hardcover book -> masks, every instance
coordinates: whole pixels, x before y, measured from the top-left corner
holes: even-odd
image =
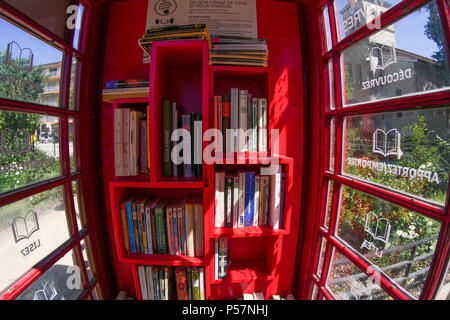
[[[177,266],[176,268],[175,266],[175,274],[176,280],[177,296],[178,300],[188,300],[188,297],[186,283],[186,272],[185,267],[181,266]]]
[[[238,227],[244,227],[245,223],[244,219],[245,217],[245,209],[246,205],[245,201],[246,195],[246,172],[239,172],[239,214]]]
[[[267,132],[267,115],[268,111],[267,106],[267,99],[265,98],[260,98],[258,101],[258,141],[259,145],[258,147],[260,152],[268,152],[267,143],[268,145]]]
[[[259,224],[259,212],[260,192],[260,177],[259,175],[255,175],[255,187],[254,206],[254,211],[253,222],[253,226],[258,226]]]
[[[122,113],[123,115],[122,109],[116,108],[114,111],[114,140],[115,162],[115,172],[116,176],[123,176],[123,155],[122,128],[122,124],[123,120]]]
[[[217,228],[221,228],[225,226],[225,220],[224,216],[225,208],[225,172],[216,172],[215,175],[215,227]]]
[[[239,93],[239,128],[245,133],[247,130],[247,104],[248,102],[247,97],[248,91],[246,90],[240,90]],[[248,149],[247,143],[247,139],[245,135],[243,137],[240,133],[239,136],[239,151],[242,152],[247,151]]]
[[[255,187],[255,173],[251,172],[246,173],[245,202],[245,211],[244,226],[248,227],[249,226],[253,226],[254,205]]]
[[[234,191],[234,177],[232,176],[226,176],[225,179],[225,199],[224,203],[225,207],[225,219],[224,226],[227,227],[232,227],[233,223],[233,211],[234,203],[233,199]]]
[[[230,128],[236,131],[239,127],[239,92],[238,88],[231,88],[230,107]],[[233,136],[234,141],[233,142],[234,149],[233,150],[229,149],[230,152],[237,152],[238,150],[238,141],[239,140],[234,137]]]
[[[123,175],[125,176],[129,176],[130,174],[130,109],[122,109],[122,131],[123,163]]]
[[[270,178],[271,177],[262,175],[261,177],[260,175],[260,206],[259,204],[260,209],[259,224],[261,226],[267,225],[268,221],[269,212],[269,208],[270,186]]]

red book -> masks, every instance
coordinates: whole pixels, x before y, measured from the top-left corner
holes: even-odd
[[[176,282],[177,294],[178,300],[188,300],[188,298],[186,286],[186,271],[184,266],[178,266],[176,267],[175,268],[175,274]]]

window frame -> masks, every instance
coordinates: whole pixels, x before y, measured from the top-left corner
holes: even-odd
[[[344,138],[343,133],[344,117],[355,114],[362,115],[392,111],[413,110],[419,106],[424,109],[442,106],[450,104],[450,89],[437,92],[416,94],[404,97],[372,102],[366,102],[347,107],[343,107],[343,84],[341,64],[342,51],[358,41],[380,31],[376,29],[369,29],[366,25],[339,41],[334,0],[322,0],[316,6],[316,20],[319,25],[321,55],[319,59],[319,83],[324,91],[321,95],[318,116],[320,120],[320,146],[317,150],[322,156],[318,166],[319,174],[317,181],[319,193],[317,200],[319,210],[313,214],[319,214],[315,221],[311,262],[307,270],[306,283],[314,283],[319,289],[319,296],[323,295],[327,299],[336,299],[326,285],[331,266],[333,248],[341,253],[365,273],[371,264],[355,251],[338,238],[336,229],[341,191],[344,185],[417,212],[425,216],[438,220],[442,224],[437,244],[420,299],[434,299],[446,270],[446,264],[450,254],[450,212],[449,208],[450,196],[450,178],[444,207],[417,200],[412,200],[412,197],[365,182],[348,177],[342,173],[343,142]],[[381,29],[401,19],[429,2],[429,0],[405,0],[381,14]],[[381,287],[395,299],[416,299],[411,294],[383,274],[378,277]],[[434,0],[438,8],[446,40],[446,48],[450,61],[450,4],[444,0]],[[329,12],[332,46],[330,50],[326,51],[326,38],[322,10],[327,5]],[[331,119],[334,119],[335,129],[335,150],[334,171],[329,171],[331,141],[330,134]],[[330,58],[333,62],[334,78],[334,109],[330,109],[330,87],[327,64]],[[328,184],[333,180],[333,189],[331,205],[329,211],[330,223],[327,229],[324,221],[327,208]],[[316,273],[320,255],[320,240],[323,236],[327,242],[320,278]],[[308,298],[312,292],[313,285],[309,285],[305,294]]]
[[[35,113],[60,117],[60,152],[62,172],[61,176],[5,193],[0,195],[0,207],[56,187],[61,187],[65,190],[63,199],[66,210],[66,216],[71,237],[54,251],[38,263],[0,293],[0,300],[14,300],[54,264],[67,253],[73,250],[76,265],[80,267],[82,284],[84,289],[78,299],[91,299],[95,288],[101,287],[100,297],[107,293],[109,289],[104,280],[104,257],[99,254],[102,247],[98,245],[101,241],[98,237],[99,225],[93,212],[98,212],[98,205],[92,204],[92,190],[98,190],[98,182],[93,183],[89,177],[90,172],[97,170],[90,166],[88,156],[81,157],[81,144],[87,140],[86,131],[92,130],[89,126],[89,107],[96,109],[92,102],[96,103],[89,89],[80,88],[79,83],[88,83],[96,82],[94,75],[87,72],[88,67],[96,63],[95,58],[87,54],[87,48],[99,50],[86,35],[91,26],[99,26],[98,14],[101,1],[95,0],[76,0],[72,4],[84,6],[79,37],[78,50],[72,46],[75,29],[66,31],[63,39],[35,22],[8,4],[0,0],[0,13],[4,14],[3,18],[43,41],[61,50],[64,54],[62,62],[61,76],[60,99],[59,107],[54,107],[38,104],[0,98],[0,109],[6,111]],[[86,218],[85,224],[89,227],[78,229],[72,187],[72,181],[78,181],[80,189],[78,192],[81,197],[80,201],[86,201],[79,209]],[[95,267],[93,280],[89,280],[83,257],[81,244],[84,239],[86,244],[88,236],[91,244],[90,251],[95,261],[90,262]],[[78,106],[71,111],[69,104],[72,60],[75,56],[79,63],[76,74],[74,99]],[[69,117],[74,120],[74,160],[77,170],[72,173],[70,165],[69,138]],[[91,33],[98,34],[100,30]],[[85,132],[81,132],[84,126]],[[98,204],[102,201],[97,199]]]

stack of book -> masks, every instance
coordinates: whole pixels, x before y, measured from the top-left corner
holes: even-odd
[[[268,113],[267,102],[267,98],[263,97],[258,97],[244,89],[231,88],[230,94],[220,95],[214,96],[214,127],[222,132],[223,142],[222,150],[228,152],[257,152],[266,153],[268,149],[267,126]],[[233,130],[237,130],[237,134],[232,134]]]
[[[127,108],[116,108],[114,111],[114,142],[115,164],[115,172],[116,176],[135,176],[141,174],[149,174],[147,134],[147,121],[145,113]]]
[[[148,29],[141,39],[138,40],[138,44],[149,57],[151,57],[151,47],[153,42],[158,41],[183,40],[207,40],[210,46],[211,40],[206,24],[190,24],[186,25],[172,26],[174,25],[158,28],[154,28]]]
[[[184,108],[169,100],[163,100],[161,114],[162,121],[161,125],[162,149],[162,175],[166,177],[173,177],[182,176],[191,178],[202,177],[202,113],[182,114]],[[190,156],[181,152],[172,152],[173,148],[179,143],[191,148]],[[183,136],[180,132],[176,132],[177,129],[186,129],[190,136]],[[190,139],[189,143],[183,142],[183,138]]]
[[[131,197],[120,204],[120,210],[125,252],[132,253],[182,255],[192,257],[200,257],[204,255],[204,243],[203,232],[204,228],[203,217],[203,209],[202,200],[198,197],[190,196],[183,200],[165,200],[142,195]]]
[[[248,171],[242,171],[235,175],[222,172],[215,172],[215,228],[231,227],[234,228],[258,226],[270,225],[273,229],[283,229],[285,182],[285,173],[281,171],[272,175],[261,175]]]
[[[268,63],[268,53],[267,44],[265,39],[256,39],[228,36],[222,36],[216,37],[212,40],[212,46],[210,52],[210,65],[225,65],[248,66],[252,66],[267,67]]]
[[[219,239],[215,239],[215,280],[222,279],[226,278],[226,274],[227,270],[230,265],[229,254],[229,242],[227,238],[217,238]]]
[[[185,267],[181,266],[177,267],[167,266],[148,266],[138,265],[138,273],[142,299],[145,300],[205,300],[205,271],[203,267]]]
[[[149,88],[149,79],[130,79],[128,80],[122,80],[106,81],[105,88],[102,93],[103,93],[103,99],[106,101],[119,98],[124,98],[143,97],[148,96]]]

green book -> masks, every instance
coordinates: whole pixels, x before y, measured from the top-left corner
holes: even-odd
[[[192,280],[192,300],[200,300],[200,286],[199,271],[198,267],[193,267],[191,268]]]
[[[163,100],[162,104],[161,113],[162,124],[161,125],[161,138],[162,156],[163,176],[173,176],[173,167],[171,161],[171,136],[173,128],[173,109],[171,101],[167,100]]]
[[[191,300],[193,299],[192,292],[192,276],[191,267],[186,267],[186,284],[188,295],[188,299]]]
[[[167,254],[166,228],[165,221],[165,215],[166,201],[160,201],[155,208],[156,231],[157,235],[157,250],[159,254]]]

